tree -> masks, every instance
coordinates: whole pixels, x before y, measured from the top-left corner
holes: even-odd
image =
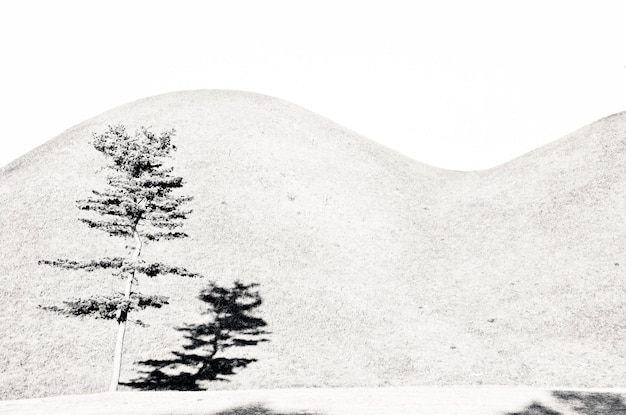
[[[225,380],[224,375],[233,375],[236,368],[246,367],[257,359],[237,357],[216,357],[220,352],[236,347],[253,346],[270,340],[263,336],[270,334],[263,329],[267,325],[264,320],[256,315],[257,308],[263,303],[255,283],[245,284],[236,280],[232,287],[224,287],[212,283],[198,295],[198,299],[206,304],[206,310],[202,313],[208,316],[207,321],[199,324],[188,324],[175,329],[183,333],[189,344],[183,346],[185,352],[173,351],[174,358],[159,360],[147,360],[139,363],[152,368],[144,378],[136,379],[126,385],[143,390],[201,390],[198,381],[211,380]],[[163,369],[180,370],[175,374],[167,374]],[[180,371],[181,367],[192,371]]]
[[[180,267],[169,266],[159,262],[148,263],[139,259],[145,241],[182,238],[188,236],[179,230],[190,211],[182,207],[193,198],[186,196],[177,196],[172,193],[183,186],[183,178],[172,175],[173,168],[165,166],[164,162],[176,148],[171,141],[176,131],[169,130],[157,135],[143,127],[130,136],[123,125],[108,126],[108,131],[98,135],[94,133],[92,143],[96,150],[104,154],[111,163],[106,166],[111,173],[107,177],[108,186],[102,191],[93,190],[90,197],[77,201],[79,209],[89,212],[90,217],[81,217],[80,220],[92,228],[103,231],[112,236],[134,240],[134,248],[130,258],[115,257],[84,261],[77,261],[65,259],[39,261],[39,263],[71,270],[93,271],[97,269],[112,269],[114,274],[125,280],[124,292],[107,296],[102,295],[65,301],[63,306],[48,306],[43,308],[65,314],[77,316],[90,315],[100,318],[117,320],[118,329],[110,391],[116,391],[119,381],[124,335],[129,311],[149,307],[160,307],[168,302],[164,296],[146,296],[133,291],[133,285],[139,274],[151,277],[161,274],[195,277],[202,276]]]

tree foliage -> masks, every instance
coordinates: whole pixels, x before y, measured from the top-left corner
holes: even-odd
[[[176,148],[172,143],[175,130],[167,130],[158,135],[143,126],[131,136],[123,125],[111,126],[103,134],[94,134],[92,141],[93,147],[109,159],[106,189],[93,190],[91,196],[77,201],[77,207],[89,215],[78,219],[90,227],[105,232],[111,236],[126,238],[136,237],[140,244],[135,247],[134,258],[113,257],[85,260],[58,259],[54,260],[40,260],[38,264],[54,266],[61,269],[92,272],[96,270],[111,270],[113,275],[123,278],[131,278],[135,281],[140,274],[149,277],[166,274],[187,277],[201,277],[201,275],[181,267],[167,265],[160,262],[146,262],[138,259],[142,240],[152,240],[183,238],[186,234],[178,230],[191,211],[183,207],[192,197],[175,195],[174,191],[182,187],[184,183],[181,177],[173,175],[173,168],[166,166],[165,162]],[[88,298],[65,301],[63,306],[46,306],[45,309],[68,315],[92,315],[102,318],[112,318],[139,308],[162,306],[167,301],[139,301],[138,298],[150,298],[134,292],[131,298],[124,299],[116,294],[109,296],[98,295]]]
[[[98,295],[87,298],[78,298],[65,301],[63,306],[41,306],[42,309],[52,311],[69,316],[83,316],[87,315],[105,319],[113,319],[117,318],[119,310],[123,310],[127,313],[130,311],[142,309],[149,307],[159,308],[168,303],[168,298],[164,296],[154,295],[145,295],[138,293],[131,293],[130,298],[125,298],[124,294],[120,292],[113,295]]]
[[[48,265],[69,270],[83,270],[88,272],[92,272],[98,269],[113,269],[113,274],[122,277],[129,271],[134,271],[139,274],[149,277],[154,277],[167,274],[185,277],[195,278],[202,277],[202,274],[192,272],[182,267],[172,266],[159,262],[147,262],[139,260],[134,263],[127,258],[117,257],[107,257],[96,260],[78,261],[65,259],[49,260],[40,260],[39,265]]]
[[[132,237],[135,230],[144,238],[149,240],[170,239],[186,237],[186,233],[174,230],[182,226],[183,221],[191,211],[183,208],[184,204],[193,198],[186,196],[172,196],[172,191],[183,186],[183,178],[172,175],[173,168],[165,166],[163,160],[169,157],[176,147],[170,142],[175,130],[165,131],[157,135],[143,127],[131,137],[123,125],[108,128],[104,134],[94,135],[93,142],[95,149],[101,152],[111,160],[109,167],[111,173],[107,178],[108,188],[103,191],[92,191],[92,196],[78,202],[78,208],[99,214],[98,219],[88,218],[79,219],[89,226],[106,232],[113,236]]]

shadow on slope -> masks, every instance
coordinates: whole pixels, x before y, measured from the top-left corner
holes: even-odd
[[[319,415],[311,412],[301,411],[288,411],[275,411],[267,408],[262,404],[255,404],[248,406],[244,406],[226,410],[213,414],[211,415]]]
[[[626,405],[625,396],[621,394],[609,393],[586,393],[578,392],[556,391],[553,395],[579,413],[583,415],[603,415],[607,414],[626,415]]]
[[[534,402],[525,408],[521,411],[517,412],[511,412],[504,415],[564,415],[560,412],[558,412],[547,407],[538,402]]]
[[[567,405],[568,409],[580,415],[626,415],[626,404],[624,400],[624,396],[620,394],[610,393],[585,392],[565,391],[555,391],[551,394],[562,403]],[[562,413],[545,406],[539,402],[535,402],[518,412],[507,413],[506,415],[562,415]]]
[[[173,351],[174,358],[142,361],[138,364],[152,368],[143,372],[146,376],[121,384],[143,390],[164,390],[197,391],[205,389],[198,383],[202,381],[228,381],[227,376],[236,374],[236,369],[245,367],[258,360],[249,358],[216,357],[217,353],[230,348],[252,346],[268,341],[264,336],[269,333],[263,329],[267,324],[264,320],[252,314],[263,302],[256,288],[258,284],[244,284],[237,281],[232,288],[221,287],[214,284],[201,292],[198,298],[207,304],[207,310],[202,314],[209,314],[213,318],[208,323],[194,324],[176,328],[177,331],[184,332],[189,344],[183,346],[185,352]]]

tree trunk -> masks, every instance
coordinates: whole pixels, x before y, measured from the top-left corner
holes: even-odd
[[[119,310],[117,319],[118,323],[118,329],[116,345],[114,354],[113,371],[109,388],[109,392],[115,392],[117,389],[119,381],[121,369],[122,353],[128,310]],[[127,301],[130,297],[135,272],[136,264],[142,248],[142,242],[138,233],[135,229],[133,235],[135,242],[135,248],[132,259],[133,263],[133,269],[128,274],[125,287],[125,298]]]
[[[221,335],[221,327],[219,321],[219,316],[217,316],[216,319],[214,330],[215,331],[214,336],[210,343],[212,348],[209,355],[203,361],[193,377],[202,379],[206,376],[207,372],[210,372],[208,378],[210,380],[215,380],[216,374],[213,367],[214,365],[213,359],[219,350],[219,343]]]

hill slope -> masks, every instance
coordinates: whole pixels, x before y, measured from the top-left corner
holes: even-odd
[[[186,229],[189,239],[148,245],[141,255],[181,265],[224,283],[237,279],[259,283],[264,302],[260,315],[268,322],[272,340],[239,354],[259,360],[225,382],[208,383],[208,388],[260,388],[314,386],[366,386],[436,384],[499,384],[616,386],[624,379],[616,368],[626,366],[626,352],[621,342],[626,329],[624,268],[626,172],[626,114],[610,117],[506,164],[484,172],[463,173],[441,170],[415,162],[303,109],[275,98],[242,92],[194,91],[161,95],[127,104],[80,124],[0,170],[0,291],[5,309],[0,324],[0,395],[6,398],[101,391],[108,380],[116,324],[104,321],[63,318],[36,308],[71,297],[120,289],[120,282],[103,274],[75,274],[37,266],[37,260],[60,258],[85,259],[126,254],[124,243],[81,225],[74,202],[102,184],[101,157],[89,146],[90,133],[103,131],[108,124],[125,123],[131,130],[142,125],[177,129],[174,171],[186,179],[185,193],[195,196]],[[170,295],[170,306],[135,314],[150,327],[129,326],[122,372],[125,381],[137,376],[136,361],[164,357],[185,343],[174,327],[199,319],[201,304],[194,298],[207,281],[163,277],[139,282],[143,292]]]

